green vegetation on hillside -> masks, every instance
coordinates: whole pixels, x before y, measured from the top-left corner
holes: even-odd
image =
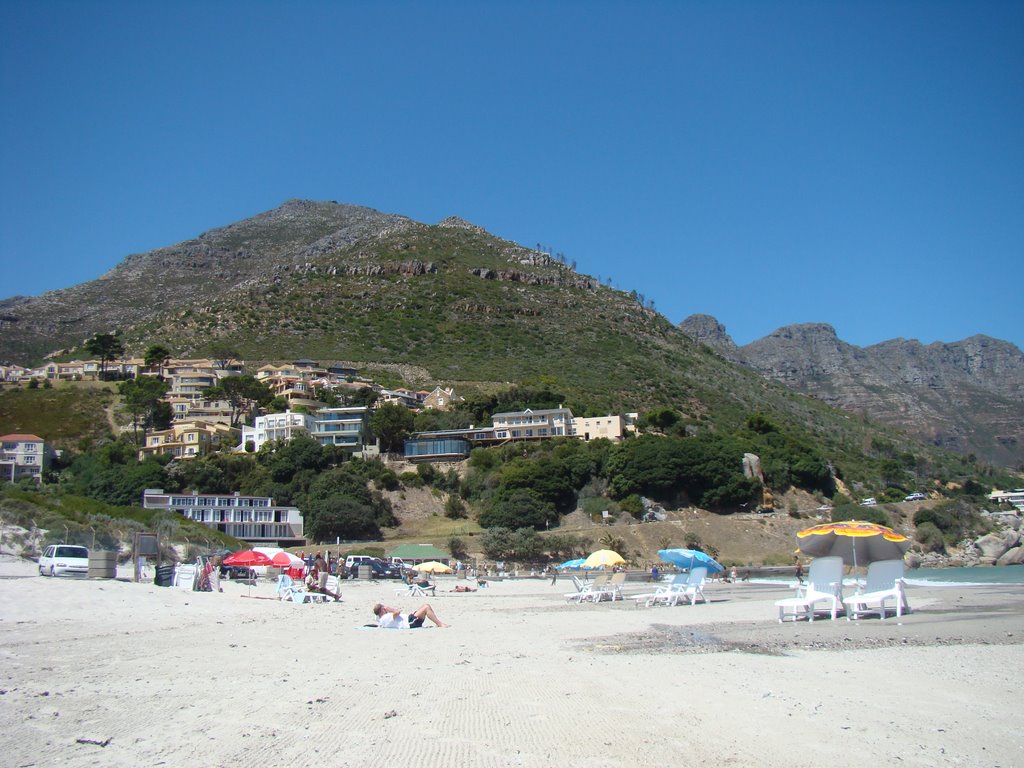
[[[115,402],[115,385],[78,382],[59,384],[51,388],[28,388],[9,386],[0,391],[0,434],[19,433],[31,433],[43,438],[57,449],[84,450],[109,438],[111,432],[106,410]]]

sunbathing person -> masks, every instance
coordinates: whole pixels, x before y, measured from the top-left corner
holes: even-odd
[[[476,589],[465,585],[458,585],[451,591],[459,593],[472,592],[478,591]]]
[[[401,613],[400,609],[378,603],[373,606],[373,612],[377,619],[377,623],[380,628],[409,629],[422,627],[425,619],[429,619],[438,627],[447,627],[450,626],[440,621],[430,604],[424,604],[415,611],[406,615]]]

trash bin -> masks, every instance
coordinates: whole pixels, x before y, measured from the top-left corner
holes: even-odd
[[[358,565],[358,578],[361,580],[368,580],[373,577],[372,568],[367,565]]]
[[[154,585],[159,586],[170,587],[173,583],[175,566],[173,565],[165,565],[157,566],[155,570]]]
[[[97,578],[112,579],[116,577],[117,555],[117,551],[90,551],[89,555],[88,578]]]

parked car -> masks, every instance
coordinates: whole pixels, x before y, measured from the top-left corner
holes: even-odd
[[[905,502],[926,500],[927,496],[924,494],[919,492],[915,492],[906,496],[904,499]]]
[[[874,506],[878,504],[875,498],[870,497],[865,499],[860,502],[860,506]]]
[[[346,557],[344,565],[346,573],[351,571],[360,564],[376,559],[368,555],[350,555]]]
[[[76,575],[87,576],[89,569],[89,557],[88,548],[81,546],[60,544],[48,546],[38,561],[39,575],[57,576],[66,575]]]

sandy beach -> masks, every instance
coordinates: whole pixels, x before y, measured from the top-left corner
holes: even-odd
[[[567,766],[720,765],[747,766],[1014,766],[1024,764],[1024,744],[1012,719],[1019,697],[1019,671],[1024,660],[1024,586],[908,588],[913,613],[900,619],[777,624],[773,601],[790,593],[786,586],[745,583],[708,586],[709,605],[646,608],[625,602],[576,605],[563,600],[570,580],[500,580],[473,594],[454,593],[455,579],[440,577],[432,605],[451,628],[407,631],[365,629],[375,600],[412,610],[422,601],[396,595],[393,582],[344,582],[342,603],[303,605],[275,601],[272,586],[225,582],[222,595],[125,582],[35,577],[32,564],[4,556],[0,562],[0,743],[6,766],[153,766],[322,765],[333,766]],[[648,590],[642,582],[628,582],[626,595]]]

